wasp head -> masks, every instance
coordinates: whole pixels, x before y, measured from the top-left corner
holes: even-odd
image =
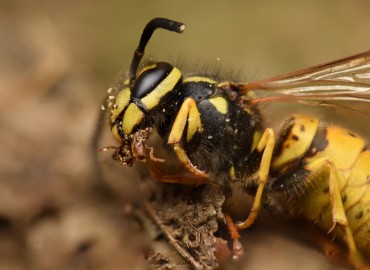
[[[149,22],[144,29],[139,45],[135,52],[131,65],[129,77],[115,96],[109,96],[109,100],[111,104],[111,113],[110,118],[111,130],[115,138],[121,145],[116,151],[116,155],[122,164],[132,164],[134,160],[145,161],[145,148],[149,148],[144,144],[158,118],[158,112],[162,111],[164,114],[166,110],[164,106],[167,101],[176,94],[178,87],[182,80],[182,74],[177,68],[168,63],[160,62],[146,66],[138,72],[138,67],[144,52],[145,46],[156,29],[161,28],[171,31],[180,32],[184,31],[184,24],[167,19],[157,18]]]

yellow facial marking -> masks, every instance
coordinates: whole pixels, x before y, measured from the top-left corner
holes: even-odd
[[[152,91],[140,101],[146,106],[147,110],[149,110],[153,108],[159,104],[161,98],[174,89],[175,85],[177,84],[181,77],[181,73],[178,69],[174,67],[164,80]]]
[[[140,121],[144,118],[144,114],[135,103],[131,103],[128,107],[126,111],[123,116],[122,123],[122,128],[123,132],[127,135],[129,135],[131,134],[133,129],[136,125],[140,123]]]
[[[226,114],[228,109],[228,105],[226,100],[222,97],[213,97],[215,98],[210,98],[209,100],[211,103],[216,109],[216,110],[222,114]]]
[[[211,84],[213,84],[217,83],[217,82],[211,79],[206,77],[196,76],[192,76],[184,79],[184,83],[191,82],[207,82]]]
[[[127,87],[126,87],[120,91],[117,96],[113,107],[111,110],[111,118],[110,116],[111,123],[114,123],[119,115],[123,110],[129,104],[131,93],[130,89]]]

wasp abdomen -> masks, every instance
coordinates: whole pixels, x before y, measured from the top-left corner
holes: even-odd
[[[366,150],[361,152],[351,170],[347,186],[345,186],[342,192],[343,202],[350,225],[358,246],[363,249],[366,249],[368,254],[370,254],[370,191],[369,187],[370,181],[370,150]]]
[[[344,237],[343,225],[348,226],[358,247],[366,250],[370,255],[370,151],[366,146],[366,142],[359,136],[342,128],[321,123],[315,118],[295,115],[283,129],[281,141],[277,145],[272,168],[276,178],[272,185],[272,189],[279,192],[283,191],[289,198],[295,198],[297,209],[305,218],[318,224],[318,226],[327,231],[333,228],[334,223],[339,223],[343,226],[335,226],[337,232]],[[341,220],[335,220],[340,214],[339,205],[343,205],[345,219]],[[336,187],[340,195],[338,199],[335,194]]]

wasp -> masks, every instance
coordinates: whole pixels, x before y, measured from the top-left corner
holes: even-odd
[[[325,231],[337,234],[347,244],[350,261],[356,269],[367,266],[361,254],[370,255],[370,149],[366,140],[354,132],[327,123],[312,115],[295,114],[283,123],[281,130],[276,132],[265,124],[263,112],[259,109],[261,104],[281,102],[292,102],[318,106],[328,105],[355,108],[355,103],[367,104],[370,100],[370,51],[343,59],[294,72],[289,74],[255,82],[239,83],[231,81],[220,81],[216,78],[200,75],[185,76],[178,67],[166,62],[154,62],[139,68],[146,46],[154,31],[160,28],[179,33],[183,32],[185,24],[164,18],[155,18],[146,25],[132,60],[128,78],[116,88],[109,98],[111,132],[119,144],[114,154],[121,164],[130,166],[136,161],[148,163],[149,172],[159,181],[183,184],[199,185],[211,182],[222,184],[227,191],[235,183],[254,197],[248,218],[235,224],[225,210],[225,217],[236,247],[240,237],[238,230],[246,229],[254,223],[263,207],[283,206],[289,201],[294,201],[301,216],[317,225]],[[147,142],[154,133],[168,155],[165,159],[155,157],[156,147],[149,147]],[[186,173],[174,170],[163,174],[155,164],[177,162]]]

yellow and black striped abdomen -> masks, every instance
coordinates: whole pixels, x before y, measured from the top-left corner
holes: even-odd
[[[280,185],[288,195],[295,196],[299,211],[305,218],[316,223],[327,232],[333,227],[333,215],[331,199],[330,182],[330,166],[334,166],[337,173],[336,181],[339,187],[341,198],[348,223],[358,247],[370,254],[370,151],[367,147],[365,140],[355,134],[337,126],[328,126],[320,122],[315,118],[295,115],[282,131],[282,140],[278,143],[272,169],[278,175],[275,186]],[[338,235],[342,235],[342,226],[336,226]],[[307,123],[312,123],[307,130]],[[333,164],[328,167],[324,164]]]

